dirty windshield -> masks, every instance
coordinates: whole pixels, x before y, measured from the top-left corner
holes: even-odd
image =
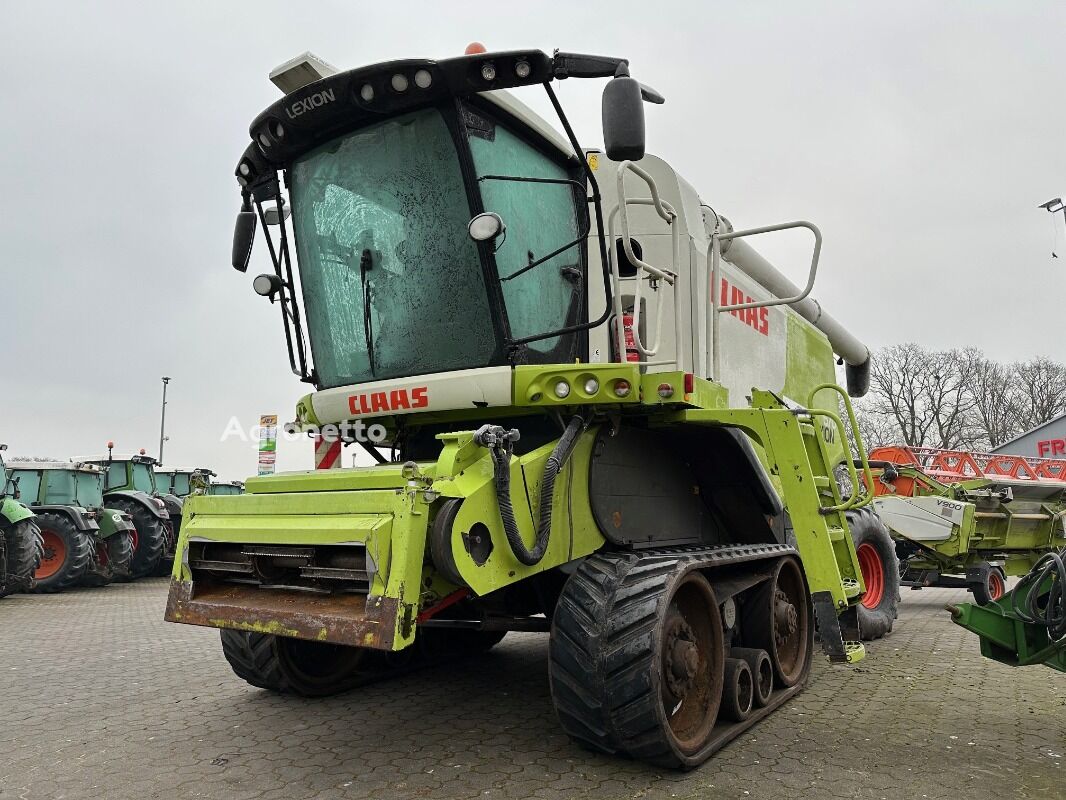
[[[146,463],[138,463],[134,462],[132,465],[133,481],[133,489],[152,494],[156,491],[156,486],[154,478],[154,472],[151,466]]]
[[[439,111],[420,110],[354,132],[330,142],[296,161],[291,172],[294,229],[311,346],[321,388],[381,379],[488,365],[495,345],[487,294],[477,251],[466,230],[470,214],[455,147]]]

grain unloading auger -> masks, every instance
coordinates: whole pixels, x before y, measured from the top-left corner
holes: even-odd
[[[644,153],[643,102],[663,99],[630,77],[624,59],[526,50],[390,62],[339,73],[310,56],[290,62],[271,76],[288,93],[257,118],[236,172],[244,201],[235,232],[233,266],[246,271],[257,219],[264,226],[275,271],[255,278],[254,289],[280,306],[292,371],[318,390],[298,402],[296,427],[357,438],[366,422],[385,427],[385,445],[362,443],[378,465],[250,478],[241,497],[192,496],[186,503],[167,614],[169,620],[222,628],[223,650],[237,674],[256,686],[311,695],[329,694],[443,654],[488,649],[510,631],[549,631],[552,697],[565,730],[587,746],[675,766],[693,766],[800,690],[809,674],[816,619],[823,648],[833,661],[856,661],[864,584],[847,520],[870,495],[840,496],[833,470],[842,464],[859,485],[837,409],[848,397],[834,382],[834,350],[845,360],[851,392],[865,391],[869,352],[810,299],[821,236],[808,222],[737,231],[667,164]],[[605,153],[581,149],[552,87],[563,78],[608,78],[603,103]],[[805,288],[795,287],[747,243],[759,233],[796,228],[811,231],[816,243]],[[547,92],[565,138],[503,90],[535,84]]]

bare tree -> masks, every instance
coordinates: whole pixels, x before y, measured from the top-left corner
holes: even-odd
[[[1066,366],[1052,361],[1044,357],[1039,357],[1027,362],[1020,362],[1012,365],[1020,396],[1018,419],[1019,432],[1032,429],[1066,412]]]
[[[973,382],[971,390],[974,402],[972,415],[973,419],[971,435],[966,445],[974,449],[993,449],[1013,438],[1019,431],[1019,406],[1022,398],[1013,368],[988,359],[981,354],[977,354],[973,370]]]

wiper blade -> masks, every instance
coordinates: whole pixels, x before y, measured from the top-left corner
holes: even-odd
[[[368,356],[371,374],[376,374],[373,338],[373,332],[370,285],[367,278],[367,274],[373,266],[373,254],[369,248],[364,248],[361,253],[359,265],[363,299],[363,320],[365,340],[367,344]]]

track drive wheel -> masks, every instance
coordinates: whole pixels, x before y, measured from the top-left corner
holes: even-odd
[[[857,608],[859,631],[862,640],[867,641],[881,638],[892,630],[898,611],[900,581],[899,562],[894,541],[887,529],[872,508],[867,507],[847,512],[847,520],[853,539],[866,591]]]
[[[769,654],[776,682],[779,686],[792,687],[806,680],[810,669],[814,630],[810,596],[805,578],[797,558],[789,557],[777,561],[770,579],[762,584],[751,596],[745,605],[742,621],[744,642],[747,646],[762,649]]]
[[[78,584],[89,566],[94,551],[90,536],[78,530],[67,515],[51,512],[43,512],[37,515],[37,521],[40,526],[44,549],[43,556],[34,574],[36,584],[33,591],[40,593],[50,593],[59,592]]]
[[[566,583],[552,622],[549,675],[553,700],[564,730],[585,746],[608,753],[619,753],[668,767],[693,767],[705,760],[722,699],[725,657],[723,632],[718,602],[709,581],[689,564],[674,559],[644,559],[628,554],[604,554],[586,559]]]
[[[1000,599],[1006,591],[1006,574],[999,566],[990,566],[985,572],[983,581],[971,583],[970,587],[976,602],[982,606],[987,605]]]
[[[351,689],[376,676],[381,671],[370,669],[386,654],[361,648],[243,631],[221,630],[221,640],[224,654],[235,674],[254,686],[280,693],[289,693],[307,697],[319,697],[337,694]]]
[[[119,496],[107,498],[107,507],[128,513],[132,518],[135,528],[134,540],[136,544],[131,563],[131,578],[140,578],[150,575],[157,566],[162,556],[166,538],[164,522],[150,512],[142,505],[126,497]]]
[[[43,544],[40,529],[35,518],[29,518],[10,525],[6,525],[0,530],[0,534],[4,539],[6,555],[6,575],[0,575],[0,597],[19,592],[31,591],[35,583],[34,577],[43,556]]]

